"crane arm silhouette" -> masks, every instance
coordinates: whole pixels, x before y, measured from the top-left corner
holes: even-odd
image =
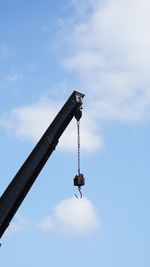
[[[81,108],[82,106],[82,99],[84,96],[83,94],[76,91],[74,91],[57,115],[32,151],[23,164],[4,192],[0,198],[0,238],[4,233],[15,214],[21,204],[35,181],[38,175],[42,169],[58,143],[60,137],[72,119]]]

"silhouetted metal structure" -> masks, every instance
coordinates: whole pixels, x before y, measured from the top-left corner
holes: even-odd
[[[60,137],[74,116],[81,111],[83,94],[76,91],[74,91],[62,108],[48,128],[35,147],[31,153],[25,161],[21,167],[0,198],[0,237],[2,236],[12,219],[21,204],[35,181],[38,175],[42,169],[58,143]]]

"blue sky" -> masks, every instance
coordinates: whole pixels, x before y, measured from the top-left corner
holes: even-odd
[[[76,129],[75,119],[72,121],[61,138],[59,144],[24,201],[7,231],[2,238],[1,257],[1,265],[14,267],[37,266],[73,266],[133,267],[150,266],[149,248],[150,242],[150,221],[149,206],[150,202],[149,191],[150,184],[149,177],[149,153],[150,141],[149,137],[150,97],[150,80],[149,76],[150,62],[149,50],[150,44],[149,23],[150,25],[149,11],[150,5],[148,0],[107,0],[23,1],[6,1],[1,1],[0,16],[0,93],[1,97],[0,114],[0,131],[1,163],[0,174],[1,180],[0,193],[2,194],[9,183],[63,104],[74,90],[85,93],[83,115],[81,122],[81,168],[86,178],[86,184],[83,190],[83,200],[78,200],[73,196],[77,189],[73,187],[73,179],[77,172]]]

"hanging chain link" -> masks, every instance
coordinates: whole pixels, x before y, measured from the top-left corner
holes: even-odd
[[[78,175],[80,175],[80,121],[77,121],[77,149],[78,163]]]

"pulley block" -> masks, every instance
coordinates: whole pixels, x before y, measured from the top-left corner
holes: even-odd
[[[81,174],[75,176],[74,181],[74,186],[76,186],[80,187],[84,185],[85,185],[85,179],[83,175],[84,174],[79,173]]]

